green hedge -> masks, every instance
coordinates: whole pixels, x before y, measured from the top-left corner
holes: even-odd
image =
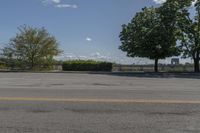
[[[74,60],[70,61],[67,61],[63,62],[62,68],[63,66],[63,71],[112,71],[112,63],[107,62],[103,62],[90,60]]]

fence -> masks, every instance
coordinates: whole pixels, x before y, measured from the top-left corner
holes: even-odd
[[[113,65],[113,71],[116,72],[153,72],[154,70],[154,65]],[[159,69],[160,72],[192,72],[194,70],[193,65],[159,65],[158,69]]]

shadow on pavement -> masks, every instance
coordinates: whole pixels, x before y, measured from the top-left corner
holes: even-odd
[[[162,72],[158,73],[148,72],[109,72],[111,73],[107,72],[103,73],[99,72],[89,72],[89,74],[99,74],[108,75],[115,76],[130,77],[146,78],[185,78],[196,79],[200,79],[200,73],[191,73],[193,72],[187,73],[170,73]]]
[[[108,75],[113,76],[130,77],[147,78],[181,78],[196,79],[200,79],[200,73],[188,72],[183,72],[185,73],[179,72],[160,72],[156,73],[152,72],[105,72],[89,71],[91,72],[85,71],[0,71],[0,73],[57,73],[74,74],[85,74]]]

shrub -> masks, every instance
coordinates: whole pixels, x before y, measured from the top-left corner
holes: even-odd
[[[74,60],[70,61],[67,61],[63,62],[62,68],[63,66],[63,71],[112,71],[112,63],[106,62],[97,61],[89,60]]]

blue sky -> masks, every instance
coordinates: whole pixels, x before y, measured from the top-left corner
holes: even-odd
[[[123,63],[130,64],[134,62],[136,63],[140,63],[140,59],[127,58],[124,53],[119,50],[118,48],[120,44],[119,37],[118,37],[121,30],[121,25],[129,22],[136,12],[141,10],[145,6],[150,6],[155,5],[155,1],[158,3],[162,2],[163,0],[142,0],[1,0],[0,9],[0,44],[2,48],[7,42],[8,44],[9,39],[15,35],[17,31],[17,27],[24,24],[29,25],[35,27],[45,27],[50,33],[56,37],[60,44],[60,48],[64,50],[64,52],[59,58],[63,59],[78,58],[85,59],[89,58],[94,59],[98,59],[114,61],[118,63]]]

